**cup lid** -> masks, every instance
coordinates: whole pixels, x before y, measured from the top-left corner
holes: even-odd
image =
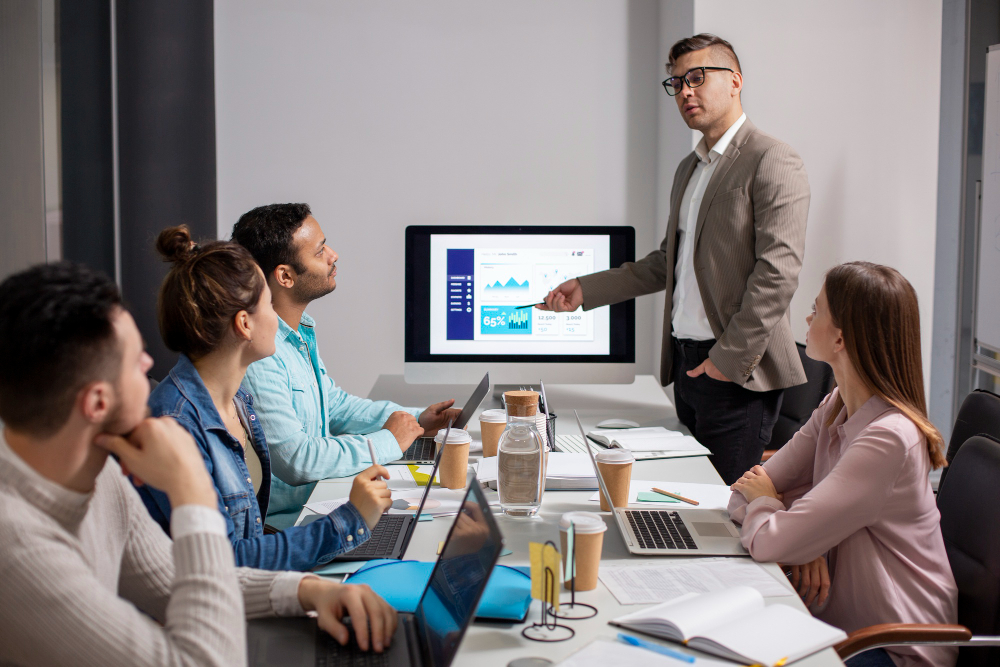
[[[506,412],[502,409],[489,409],[483,411],[479,416],[480,421],[490,423],[506,423]]]
[[[600,514],[592,512],[580,511],[567,512],[563,514],[559,522],[560,530],[568,530],[571,522],[574,526],[574,532],[584,534],[591,534],[603,532],[607,530],[607,526]]]
[[[452,428],[448,438],[447,444],[451,445],[471,443],[472,439],[470,435],[466,430],[460,429]],[[434,441],[439,443],[443,442],[447,429],[440,429],[434,438]]]
[[[596,460],[602,463],[613,464],[620,464],[631,463],[635,461],[634,456],[630,450],[618,448],[611,448],[600,451],[596,456]]]

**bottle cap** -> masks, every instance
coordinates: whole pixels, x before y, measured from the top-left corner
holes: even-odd
[[[507,408],[507,413],[512,416],[526,417],[535,415],[538,407],[539,397],[538,392],[528,390],[506,391],[504,397]]]

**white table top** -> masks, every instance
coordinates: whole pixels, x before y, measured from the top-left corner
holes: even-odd
[[[605,586],[599,582],[597,590],[577,593],[577,600],[598,607],[598,616],[587,620],[561,621],[575,630],[575,638],[559,643],[541,643],[524,639],[520,633],[525,624],[471,624],[454,665],[501,666],[516,658],[535,656],[558,662],[596,638],[614,639],[618,630],[607,623],[610,619],[641,609],[643,605],[621,605]],[[683,429],[667,396],[653,376],[638,376],[632,385],[546,385],[547,399],[559,417],[556,423],[557,433],[578,433],[571,410],[578,410],[585,428],[590,429],[599,421],[611,417],[629,418],[645,426],[659,425],[678,430]],[[501,564],[512,566],[528,565],[529,542],[559,541],[558,520],[564,512],[576,510],[598,511],[597,504],[589,501],[594,491],[546,491],[538,517],[531,519],[521,519],[495,514],[507,548],[514,552],[500,559]],[[635,462],[632,478],[676,482],[723,483],[706,456]],[[471,393],[473,386],[406,385],[402,377],[382,375],[373,387],[370,397],[393,400],[404,405],[418,406],[450,398],[465,400]],[[453,517],[440,517],[417,525],[405,555],[406,559],[435,560],[438,544],[446,538]],[[630,555],[609,513],[602,513],[609,528],[605,534],[602,561],[648,561],[652,558]],[[345,497],[349,494],[350,478],[318,482],[309,502]],[[804,667],[823,667],[843,664],[831,648],[795,663]],[[766,598],[767,604],[786,604],[805,611],[801,601],[788,585],[789,597]],[[533,601],[527,623],[539,621],[539,601]],[[787,583],[776,563],[764,566],[778,580]],[[478,420],[475,416],[468,426],[475,438],[478,434]],[[483,408],[494,407],[489,398]],[[311,511],[303,510],[300,520]],[[685,559],[669,557],[676,562]],[[561,599],[568,600],[568,591]]]

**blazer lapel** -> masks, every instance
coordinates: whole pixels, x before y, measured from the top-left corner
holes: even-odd
[[[677,184],[672,193],[673,198],[671,202],[667,231],[668,236],[676,232],[679,219],[679,210],[683,196],[689,183],[691,177],[698,163],[697,153],[693,152],[685,159],[683,177]]]
[[[756,127],[747,118],[736,134],[723,155],[719,156],[720,161],[708,184],[699,210],[695,232],[695,240],[696,248],[712,200],[719,189],[721,184],[740,153],[740,149],[746,142]]]

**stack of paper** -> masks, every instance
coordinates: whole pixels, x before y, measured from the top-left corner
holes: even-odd
[[[710,451],[698,442],[694,437],[685,435],[677,431],[672,431],[659,426],[627,429],[597,429],[590,431],[588,435],[596,441],[609,447],[617,447],[637,452],[669,452],[671,456],[688,456],[709,455]]]
[[[598,485],[595,471],[589,455],[585,453],[566,453],[553,451],[548,454],[548,461],[546,473],[546,490],[563,490],[596,489]]]
[[[621,561],[621,563],[602,564],[599,574],[600,579],[622,605],[658,603],[671,600],[690,593],[704,593],[724,590],[737,586],[747,586],[756,590],[764,597],[782,597],[796,594],[787,583],[777,580],[766,570],[754,561],[730,558],[701,558],[693,561],[662,561],[644,562]]]

